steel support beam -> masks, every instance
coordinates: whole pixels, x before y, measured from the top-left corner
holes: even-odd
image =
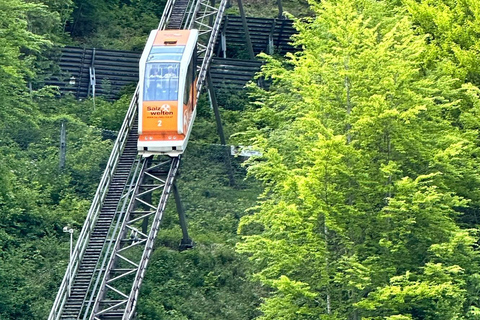
[[[173,186],[173,190],[176,206],[177,211],[179,218],[179,222],[182,230],[182,234],[183,236],[179,246],[179,250],[182,251],[193,248],[194,245],[193,240],[189,237],[185,212],[181,200],[176,183],[174,183]]]
[[[237,0],[237,2],[241,16],[242,20],[243,27],[245,32],[245,38],[247,47],[251,61],[255,59],[255,55],[254,53],[249,30],[243,6],[243,4],[242,0]]]
[[[277,0],[277,4],[279,12],[278,18],[280,19],[284,19],[285,17],[283,15],[283,9],[282,0]]]
[[[123,221],[121,229],[115,241],[115,249],[112,253],[104,274],[100,291],[97,296],[91,315],[88,319],[93,320],[99,320],[105,317],[126,320],[133,319],[135,308],[138,301],[139,290],[145,274],[145,270],[153,250],[154,242],[160,226],[165,210],[167,201],[174,184],[174,180],[180,163],[180,159],[161,156],[154,159],[143,159],[140,172],[141,176],[136,179],[137,183],[135,187],[134,195],[131,199]],[[148,232],[143,232],[143,225],[146,217],[150,217],[148,225]]]
[[[211,78],[209,71],[207,74],[207,86],[212,106],[212,108],[214,111],[216,122],[217,127],[217,131],[219,135],[221,144],[223,148],[225,164],[226,164],[228,173],[230,186],[235,186],[235,180],[232,166],[230,158],[230,151],[227,145],[226,146],[226,141],[221,120],[221,118],[217,100],[216,95]]]

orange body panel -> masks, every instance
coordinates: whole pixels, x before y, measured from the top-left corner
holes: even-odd
[[[151,134],[158,133],[159,131],[167,133],[177,133],[178,129],[177,127],[178,111],[178,101],[144,101],[143,104],[142,120],[143,128],[142,133],[147,134]]]
[[[194,99],[190,99],[189,103],[188,105],[184,105],[184,113],[183,117],[184,121],[184,132],[187,132],[189,127],[190,123],[192,120],[193,109],[196,104],[196,84],[195,86],[196,81],[196,79],[191,86],[190,92]]]
[[[159,31],[156,36],[153,44],[154,46],[175,45],[186,45],[187,43],[188,38],[190,34],[190,31],[186,30],[176,30],[172,31],[167,30],[163,31]],[[171,43],[171,41],[176,41],[176,43]]]

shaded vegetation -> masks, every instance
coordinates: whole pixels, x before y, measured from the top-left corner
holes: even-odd
[[[332,0],[319,2],[310,1],[310,10],[300,2],[284,2],[284,10],[311,18],[295,22],[299,33],[294,41],[305,50],[285,58],[263,56],[266,62],[261,74],[271,85],[267,91],[253,85],[241,92],[218,92],[226,134],[237,144],[254,146],[264,154],[245,163],[243,158],[232,159],[236,186],[231,188],[206,94],[201,97],[196,124],[180,172],[178,184],[189,219],[190,234],[197,244],[196,249],[178,253],[177,248],[181,233],[173,202],[169,204],[142,289],[138,311],[138,319],[396,319],[479,319],[479,294],[478,224],[480,193],[478,166],[480,5],[478,1],[416,0]],[[46,319],[68,261],[69,238],[61,229],[67,224],[79,232],[131,97],[127,94],[117,101],[76,101],[71,97],[58,98],[55,88],[30,89],[29,83],[41,83],[36,71],[53,68],[46,53],[53,45],[70,44],[129,50],[142,48],[149,30],[156,27],[165,1],[143,0],[111,0],[89,1],[65,0],[4,0],[0,5],[0,284],[0,319]],[[276,2],[248,1],[245,8],[250,15],[272,17],[277,14]],[[62,122],[67,128],[66,167],[59,169],[59,138]]]

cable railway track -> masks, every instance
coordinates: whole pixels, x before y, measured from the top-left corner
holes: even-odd
[[[49,316],[49,320],[87,319],[124,320],[133,319],[141,285],[160,225],[169,195],[174,186],[175,177],[180,163],[180,157],[171,158],[166,156],[140,157],[137,153],[137,116],[139,89],[138,85],[113,148],[113,149],[72,255]],[[158,29],[199,29],[198,53],[203,59],[198,71],[197,94],[199,94],[206,77],[227,0],[223,0],[216,6],[211,6],[208,0],[168,0]],[[186,248],[193,246],[183,224],[184,236],[181,244]],[[179,212],[182,224],[182,216]]]

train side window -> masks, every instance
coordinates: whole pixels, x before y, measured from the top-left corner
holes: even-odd
[[[192,59],[189,64],[188,68],[187,69],[187,74],[185,82],[184,99],[184,104],[187,105],[190,99],[190,92],[193,80],[193,59]]]

